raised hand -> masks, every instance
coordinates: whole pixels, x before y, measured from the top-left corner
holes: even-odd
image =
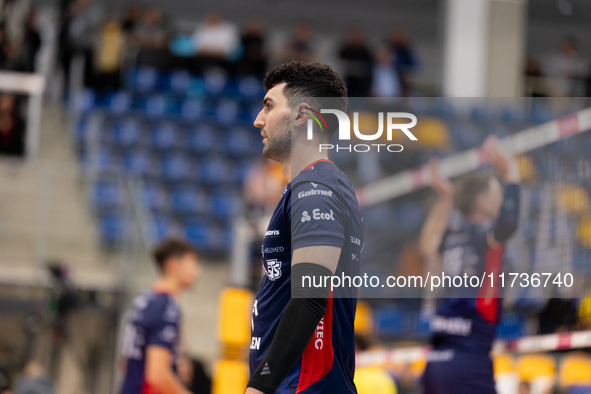
[[[483,144],[481,149],[483,154],[487,161],[491,163],[503,176],[505,182],[512,183],[519,182],[520,178],[519,173],[519,168],[517,162],[513,156],[509,155],[503,151],[496,136],[492,135],[487,137]]]
[[[437,192],[440,197],[452,197],[454,190],[453,184],[445,177],[439,174],[438,170],[439,168],[439,162],[435,159],[431,159],[428,165],[431,177],[431,187]]]

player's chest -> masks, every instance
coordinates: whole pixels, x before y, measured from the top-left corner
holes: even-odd
[[[288,212],[285,208],[289,201],[281,200],[270,221],[261,246],[262,263],[263,269],[267,277],[272,282],[284,277],[286,272],[288,273],[291,265],[291,229]]]

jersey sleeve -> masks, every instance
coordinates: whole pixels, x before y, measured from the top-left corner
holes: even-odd
[[[324,245],[342,248],[347,220],[347,212],[339,196],[330,188],[320,183],[308,182],[296,184],[291,194],[291,212],[292,246],[294,250],[302,247]]]
[[[146,346],[155,345],[164,347],[173,352],[179,338],[179,324],[180,314],[177,306],[173,303],[169,301],[157,306],[150,312],[153,313],[150,328],[146,340]]]

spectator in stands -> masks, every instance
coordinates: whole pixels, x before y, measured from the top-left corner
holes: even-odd
[[[34,72],[36,68],[36,61],[37,55],[41,47],[41,36],[39,30],[36,25],[36,18],[37,12],[35,8],[31,8],[25,21],[25,34],[20,57],[19,71],[28,72]]]
[[[408,37],[408,35],[405,29],[401,27],[396,27],[391,30],[388,41],[390,48],[392,59],[392,63],[398,74],[401,85],[402,95],[407,96],[409,95],[412,88],[412,78],[418,67],[418,59]]]
[[[198,56],[209,58],[222,59],[226,59],[236,52],[239,43],[237,29],[235,25],[223,19],[222,15],[218,12],[211,12],[206,18],[203,24],[197,28],[194,34],[194,43],[196,50]]]
[[[66,26],[68,30],[64,37],[62,37],[65,41],[63,44],[62,62],[64,77],[64,95],[66,98],[69,90],[70,69],[72,61],[79,56],[84,59],[84,81],[86,86],[91,86],[93,83],[93,60],[92,58],[95,38],[102,22],[104,13],[101,2],[94,0],[74,0],[70,5],[68,10]]]
[[[20,114],[15,95],[8,93],[2,93],[0,96],[0,154],[14,156],[22,156],[25,152],[25,127],[24,120]]]
[[[565,332],[573,330],[577,324],[577,313],[576,302],[574,299],[566,298],[550,298],[544,308],[539,315],[539,326],[540,334],[549,334],[559,332]]]
[[[95,62],[96,84],[98,90],[103,91],[116,90],[119,88],[120,70],[122,59],[122,52],[124,41],[124,35],[122,26],[116,16],[109,16],[104,22],[98,37],[94,56],[96,60]]]
[[[122,21],[122,30],[126,33],[132,33],[139,24],[142,18],[143,14],[143,8],[138,4],[131,4],[125,11]]]
[[[312,63],[313,62],[318,61],[318,55],[313,47],[312,40],[314,35],[314,31],[311,25],[307,23],[299,23],[294,28],[290,39],[281,55],[281,62],[286,63],[292,61],[299,61]]]
[[[134,26],[131,42],[137,49],[152,50],[167,50],[170,37],[170,31],[166,25],[164,15],[161,9],[155,6],[152,6],[143,11],[141,21]]]
[[[5,28],[6,39],[10,43],[12,51],[14,51],[13,56],[18,59],[21,55],[21,50],[25,41],[26,23],[31,7],[31,0],[0,0],[0,23],[4,24]]]
[[[264,76],[267,66],[267,59],[265,51],[265,28],[263,19],[259,17],[252,17],[247,23],[243,34],[241,38],[242,51],[242,55],[237,65],[239,74],[246,75],[254,75],[260,77]]]
[[[344,75],[349,97],[367,97],[370,93],[372,79],[373,57],[366,43],[365,37],[365,33],[361,27],[357,26],[353,26],[348,29],[344,43],[339,52],[339,56],[343,63],[344,69]]]
[[[11,69],[15,59],[14,53],[10,44],[7,38],[5,26],[2,24],[0,24],[0,69],[5,69],[3,70]]]
[[[373,96],[378,97],[398,97],[401,95],[402,91],[400,80],[398,74],[392,65],[391,60],[392,57],[390,49],[386,46],[381,46],[376,50],[375,59],[375,63],[373,68],[372,87],[371,91]]]
[[[586,64],[585,60],[581,57],[577,41],[572,37],[566,37],[563,41],[560,52],[555,55],[550,57],[547,66],[547,76],[551,78],[550,83],[551,92],[555,96],[567,97],[572,95],[579,96],[585,92],[577,90],[577,86],[582,86],[581,82],[585,79],[587,70]]]
[[[24,367],[24,377],[17,383],[15,390],[15,394],[54,394],[55,392],[52,381],[50,379],[46,374],[42,366],[37,361],[31,361]]]
[[[526,60],[525,70],[526,84],[526,95],[533,97],[545,97],[546,91],[545,85],[543,80],[543,76],[538,60],[532,55],[527,55]]]

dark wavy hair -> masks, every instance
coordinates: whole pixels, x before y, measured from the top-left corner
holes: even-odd
[[[342,79],[330,66],[317,63],[292,62],[276,66],[269,70],[265,76],[264,85],[266,91],[282,83],[286,83],[283,93],[288,100],[288,105],[297,105],[304,100],[317,111],[322,108],[331,108],[346,111],[348,103],[346,86]],[[328,128],[328,141],[339,127],[335,116],[327,116],[326,120]]]

